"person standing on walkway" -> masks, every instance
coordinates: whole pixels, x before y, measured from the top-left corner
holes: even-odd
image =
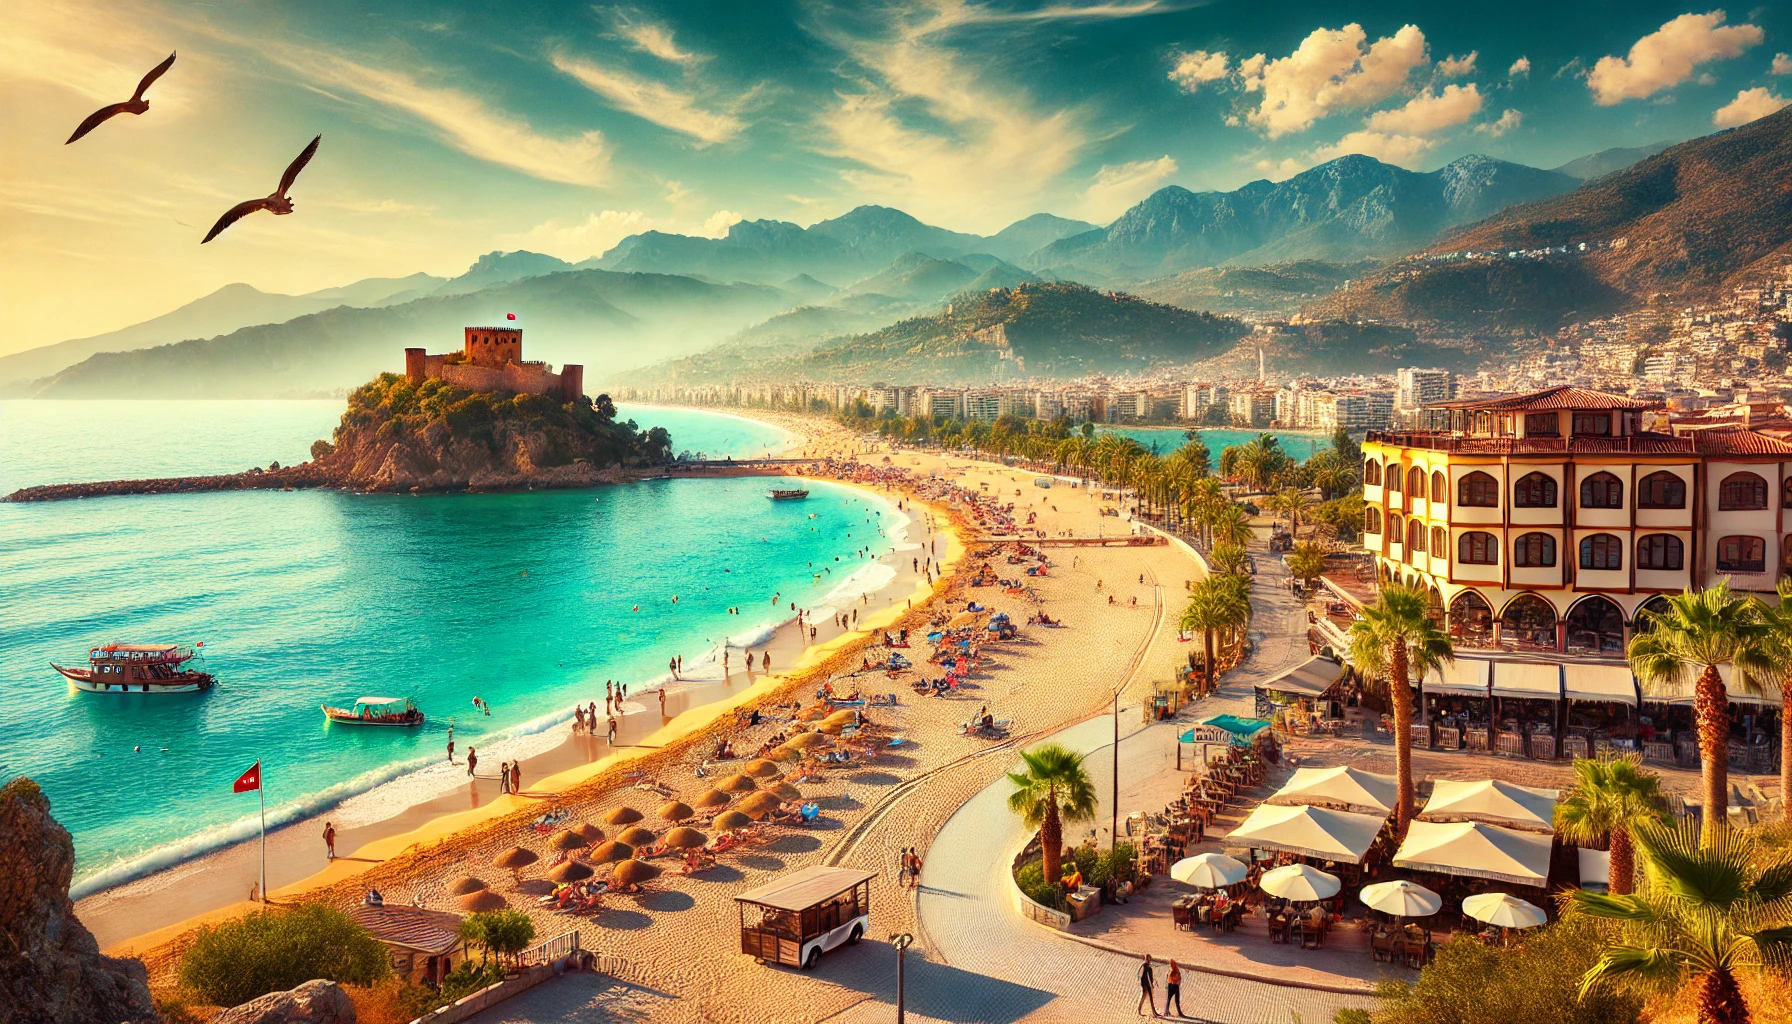
[[[1154,1017],[1159,1016],[1155,1002],[1155,981],[1152,957],[1146,953],[1139,974],[1139,979],[1141,986],[1140,1004]],[[1135,1007],[1136,1013],[1139,1007]],[[1141,1016],[1145,1015],[1140,1011]]]
[[[327,821],[323,834],[323,838],[326,845],[327,860],[333,861],[336,857],[335,846],[336,831],[333,826],[333,823]]]
[[[1176,1006],[1175,1015],[1179,1017],[1186,1016],[1180,1001],[1180,995],[1181,973],[1179,965],[1176,960],[1172,957],[1166,980],[1166,991],[1163,1011],[1166,1016],[1170,1015],[1170,1007],[1173,1000]]]
[[[467,759],[468,770],[467,774],[472,778],[475,774],[475,769],[477,761],[476,749],[470,746],[468,749],[468,761]]]

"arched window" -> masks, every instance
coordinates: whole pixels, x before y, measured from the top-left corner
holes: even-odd
[[[1385,476],[1386,486],[1390,491],[1399,492],[1402,488],[1403,474],[1397,462],[1391,460],[1387,463]]]
[[[1556,563],[1556,542],[1554,537],[1544,533],[1533,532],[1521,536],[1514,542],[1513,565],[1517,567],[1553,567]]]
[[[1619,478],[1609,473],[1600,472],[1588,477],[1580,484],[1580,503],[1582,508],[1602,509],[1615,509],[1623,507],[1623,483]]]
[[[1390,512],[1387,517],[1387,532],[1390,538],[1390,543],[1398,545],[1404,542],[1404,530],[1403,521],[1400,515]]]
[[[1533,472],[1521,478],[1514,486],[1514,506],[1524,508],[1552,508],[1557,506],[1557,483],[1552,477],[1540,472]]]
[[[1458,505],[1465,507],[1499,507],[1499,484],[1493,477],[1484,472],[1476,471],[1464,476],[1459,483]]]
[[[1783,496],[1782,501],[1783,507],[1792,508],[1792,476],[1788,476],[1783,483]]]
[[[1423,554],[1426,550],[1426,533],[1424,523],[1417,519],[1408,519],[1407,542],[1408,540],[1406,553],[1409,561],[1414,554]]]
[[[1365,532],[1371,534],[1378,534],[1382,533],[1381,511],[1373,506],[1365,508]]]
[[[1445,527],[1435,527],[1431,527],[1431,554],[1436,557],[1447,558],[1448,531]]]
[[[1421,468],[1416,466],[1409,469],[1407,491],[1410,496],[1419,499],[1424,498],[1426,493],[1426,472]]]
[[[1591,570],[1617,570],[1623,568],[1623,544],[1619,537],[1609,534],[1596,534],[1583,539],[1580,544],[1580,568]]]
[[[1373,458],[1365,459],[1363,470],[1364,484],[1372,486],[1380,486],[1382,479],[1381,462]]]
[[[1765,480],[1757,474],[1745,471],[1732,474],[1724,479],[1719,488],[1719,510],[1758,510],[1767,508],[1767,486]]]
[[[1465,564],[1498,565],[1498,540],[1493,534],[1477,531],[1464,533],[1459,541],[1459,561]]]
[[[1642,537],[1637,541],[1636,554],[1636,568],[1640,570],[1679,570],[1683,568],[1683,543],[1680,538],[1667,534],[1650,534]]]
[[[1725,536],[1718,541],[1716,571],[1723,572],[1759,573],[1765,571],[1765,543],[1759,536]],[[1730,481],[1726,480],[1725,487]]]
[[[1686,499],[1685,482],[1676,474],[1665,470],[1652,473],[1638,482],[1637,505],[1638,509],[1685,509]]]
[[[1434,471],[1432,475],[1430,501],[1442,504],[1447,502],[1447,476],[1441,471]]]

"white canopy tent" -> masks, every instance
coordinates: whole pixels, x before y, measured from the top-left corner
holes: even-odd
[[[1546,887],[1550,867],[1552,840],[1550,836],[1524,832],[1479,822],[1446,823],[1415,821],[1409,825],[1408,835],[1393,859],[1395,867],[1490,879],[1539,888]]]
[[[1264,803],[1254,809],[1244,822],[1222,841],[1227,845],[1286,851],[1332,861],[1360,863],[1378,836],[1385,822],[1385,816],[1357,814],[1304,805],[1289,806]]]
[[[1439,779],[1433,783],[1432,795],[1418,816],[1418,820],[1432,822],[1480,821],[1552,833],[1554,808],[1559,794],[1557,790],[1528,787],[1498,780],[1461,781]]]
[[[1392,813],[1397,797],[1398,784],[1395,777],[1367,772],[1346,765],[1332,768],[1298,768],[1286,784],[1268,798],[1268,802],[1286,805],[1302,804],[1331,807],[1357,812],[1374,812],[1384,816]]]
[[[1254,684],[1256,689],[1277,691],[1304,696],[1318,697],[1327,692],[1342,676],[1344,669],[1341,664],[1323,656],[1314,656],[1262,683]]]

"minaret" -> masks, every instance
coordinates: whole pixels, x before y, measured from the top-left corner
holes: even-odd
[[[1259,346],[1259,382],[1263,384],[1266,380],[1265,361],[1265,355],[1263,347]]]

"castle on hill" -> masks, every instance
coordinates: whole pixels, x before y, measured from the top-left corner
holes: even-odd
[[[520,328],[469,326],[464,329],[464,346],[462,352],[431,355],[422,348],[405,348],[405,372],[410,383],[419,384],[430,378],[439,378],[455,386],[478,392],[502,391],[557,396],[564,402],[575,401],[583,395],[582,364],[567,364],[556,374],[547,362],[522,360],[522,332]]]

